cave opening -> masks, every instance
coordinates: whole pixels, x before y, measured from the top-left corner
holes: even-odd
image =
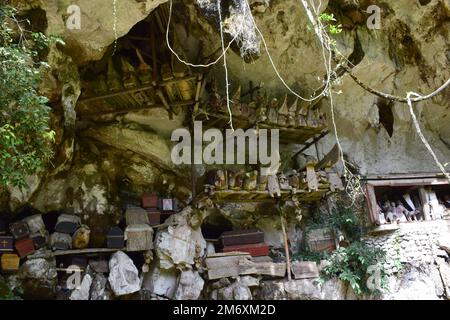
[[[379,122],[385,129],[390,137],[392,137],[394,129],[394,117],[392,109],[393,105],[392,101],[386,100],[388,99],[378,98],[377,101],[376,105],[378,109],[379,121]]]

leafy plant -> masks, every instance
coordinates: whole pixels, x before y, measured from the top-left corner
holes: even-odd
[[[360,241],[351,243],[347,248],[341,248],[332,253],[332,254],[328,260],[329,264],[322,271],[320,282],[323,282],[328,279],[336,277],[343,281],[348,282],[356,294],[359,295],[374,293],[378,295],[385,286],[386,271],[383,268],[386,257],[385,252],[379,249],[373,248]],[[370,276],[369,267],[376,266],[379,270],[381,288],[369,289],[367,284]]]
[[[332,23],[337,21],[334,16],[334,14],[331,14],[323,13],[319,16],[319,20],[323,22],[325,22],[329,29],[329,32],[332,34],[338,34],[342,32],[342,25],[340,24],[333,24],[335,23]]]
[[[51,40],[41,33],[35,33],[24,30],[23,26],[17,21],[15,8],[7,6],[0,6],[0,188],[12,185],[21,187],[25,185],[25,177],[39,170],[52,155],[52,145],[55,133],[50,129],[49,120],[51,110],[47,105],[48,99],[38,93],[38,87],[41,71],[49,65],[39,59],[39,53],[46,48]],[[17,26],[18,32],[12,29],[13,24]]]

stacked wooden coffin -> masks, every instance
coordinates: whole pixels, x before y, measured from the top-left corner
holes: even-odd
[[[125,214],[127,227],[126,227],[124,240],[126,240],[126,247],[128,251],[142,251],[151,250],[153,247],[153,230],[150,224],[148,213],[145,209],[138,207],[130,207],[126,210]]]
[[[159,197],[155,194],[149,193],[145,193],[142,197],[142,206],[147,212],[149,220],[149,225],[154,226],[159,225],[165,222],[166,219],[178,210],[177,205],[176,199],[172,198],[165,198]]]
[[[222,252],[226,253],[229,252],[244,252],[249,254],[253,257],[267,256],[269,253],[269,247],[264,242],[264,234],[262,231],[255,229],[251,229],[247,230],[242,230],[228,231],[223,233],[220,237],[220,241],[222,248]]]

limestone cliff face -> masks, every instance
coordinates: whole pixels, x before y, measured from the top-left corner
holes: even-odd
[[[165,0],[125,0],[117,1],[114,9],[114,1],[105,0],[92,2],[81,0],[76,3],[81,8],[81,30],[70,30],[66,28],[68,2],[54,1],[16,2],[25,13],[37,10],[45,11],[45,33],[62,35],[67,44],[63,52],[57,49],[51,50],[52,70],[43,80],[42,91],[54,100],[63,99],[64,113],[55,108],[55,128],[58,134],[58,151],[52,166],[38,176],[30,177],[30,191],[11,190],[10,207],[14,210],[29,201],[43,210],[62,208],[68,203],[66,198],[52,197],[55,186],[60,184],[65,194],[75,193],[78,202],[83,203],[83,194],[92,192],[79,175],[75,186],[68,188],[72,174],[87,165],[97,168],[95,172],[108,177],[95,179],[102,182],[96,189],[107,190],[125,181],[139,191],[151,189],[162,182],[169,189],[174,188],[167,180],[175,181],[180,173],[169,164],[170,133],[183,125],[186,114],[181,113],[171,120],[164,109],[134,112],[118,117],[113,117],[101,126],[90,127],[77,121],[76,137],[65,127],[68,108],[78,99],[81,82],[78,74],[87,63],[99,60],[114,50],[115,35],[122,37]],[[353,72],[363,82],[375,89],[404,97],[409,90],[424,94],[434,90],[449,78],[450,62],[450,4],[449,0],[416,1],[404,0],[379,2],[381,10],[381,30],[370,30],[366,24],[369,14],[365,11],[372,1],[323,1],[318,12],[332,12],[343,27],[343,33],[333,36],[340,51],[348,57],[352,54],[357,57]],[[416,172],[439,172],[433,160],[417,136],[406,104],[389,102],[370,94],[357,85],[347,74],[333,86],[337,131],[347,158],[360,169],[360,174]],[[308,25],[305,12],[299,1],[291,0],[253,1],[249,2],[278,72],[292,89],[308,98],[322,85],[325,73],[323,52],[312,30]],[[209,56],[220,48],[220,36],[217,26],[195,4],[195,0],[175,4],[171,33],[175,32],[187,59],[193,61],[200,56]],[[287,91],[272,67],[265,49],[261,42],[261,56],[246,64],[239,54],[239,48],[233,45],[228,55],[228,64],[232,93],[240,84],[247,91],[250,80],[255,85],[261,85],[269,94],[284,95]],[[414,106],[423,131],[441,161],[446,164],[450,159],[450,128],[447,124],[450,93],[448,88],[443,94]],[[332,129],[330,134],[319,143],[319,152],[325,154],[336,142]],[[218,63],[212,70],[220,91],[224,90],[224,75],[222,63]],[[331,120],[329,97],[320,100],[320,106]],[[108,194],[99,203],[110,203],[117,201],[117,195]],[[189,182],[185,180],[180,192],[189,197]],[[118,20],[114,27],[114,10]],[[100,197],[108,192],[95,192]],[[47,181],[41,181],[42,176],[47,176]],[[163,171],[167,178],[160,178]],[[80,211],[88,205],[80,205]]]

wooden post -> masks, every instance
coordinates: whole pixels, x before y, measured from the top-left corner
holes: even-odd
[[[285,225],[285,220],[283,216],[282,211],[280,207],[280,202],[278,202],[277,206],[280,216],[282,231],[284,239],[285,252],[286,260],[286,270],[287,268],[288,281],[291,281],[291,264],[289,250],[288,242],[288,238]]]

